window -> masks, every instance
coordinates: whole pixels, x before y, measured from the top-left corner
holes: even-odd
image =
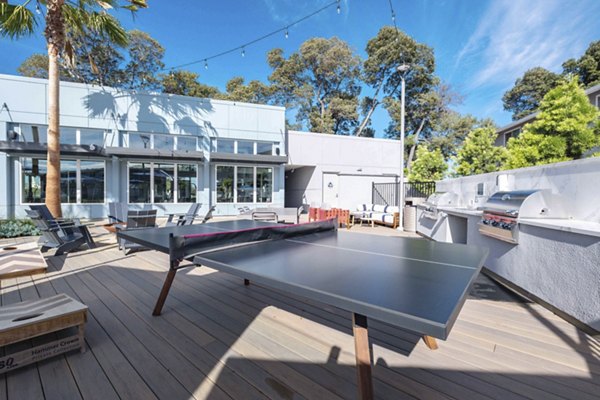
[[[27,125],[21,124],[20,127],[21,140],[30,143],[47,143],[47,126]]]
[[[177,150],[186,151],[196,151],[197,149],[196,142],[196,138],[194,137],[186,137],[178,136],[177,139]]]
[[[197,183],[197,166],[192,164],[177,164],[177,190],[178,196],[177,201],[181,203],[196,203]]]
[[[60,130],[60,143],[63,144],[76,145],[77,143],[77,130],[74,128],[61,127]]]
[[[257,191],[257,203],[268,203],[272,202],[273,182],[273,172],[272,168],[258,167],[256,169]]]
[[[169,135],[154,135],[154,149],[163,150],[173,150],[174,148],[174,137]]]
[[[153,172],[154,182],[154,203],[168,203],[173,202],[174,196],[174,164],[154,164]]]
[[[248,141],[243,141],[239,140],[237,144],[237,153],[240,154],[254,154],[254,142]]]
[[[272,202],[273,183],[273,169],[268,167],[238,166],[216,166],[216,177],[217,203],[233,203],[235,198],[235,203],[268,203]]]
[[[237,193],[237,203],[250,203],[254,202],[254,167],[242,167],[240,165],[237,169],[236,181]]]
[[[234,140],[226,139],[218,139],[217,142],[217,152],[226,153],[234,153]]]
[[[80,160],[60,160],[60,190],[61,202],[66,204],[93,203],[104,203],[104,178],[105,174],[104,161]],[[22,203],[43,203],[45,199],[47,168],[46,159],[21,158],[22,176]]]
[[[216,166],[216,187],[217,203],[232,203],[234,198],[233,193],[233,189],[234,173],[235,167],[231,166]]]
[[[273,144],[271,143],[257,142],[257,154],[262,155],[272,155],[273,153]]]
[[[80,163],[81,199],[81,203],[104,203],[104,194],[105,188],[104,186],[105,178],[104,161],[81,161]]]
[[[21,160],[22,176],[22,203],[43,203],[45,199],[46,176],[47,172],[46,164],[46,160],[26,158]]]
[[[150,203],[150,188],[151,190],[150,175],[151,163],[129,163],[129,203]]]
[[[149,134],[137,134],[129,133],[128,137],[129,139],[129,148],[142,148],[146,149],[146,148],[150,149],[151,147],[151,135]]]
[[[77,203],[77,161],[73,160],[60,160],[60,175],[61,173],[60,182],[60,191],[61,203]]]
[[[104,146],[104,131],[100,130],[80,129],[80,144],[84,145],[88,145],[93,144],[97,146]]]

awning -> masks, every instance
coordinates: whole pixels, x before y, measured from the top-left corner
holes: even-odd
[[[286,164],[288,159],[287,156],[261,155],[247,154],[235,154],[231,153],[212,152],[210,155],[210,161],[228,161],[253,163],[276,164]]]
[[[0,151],[12,154],[47,154],[48,149],[47,144],[33,143],[29,142],[7,141],[0,141]],[[105,157],[104,150],[102,147],[91,145],[82,145],[60,144],[60,151],[62,155],[83,156],[100,156]]]

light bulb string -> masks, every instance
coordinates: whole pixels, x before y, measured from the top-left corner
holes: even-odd
[[[162,69],[161,71],[172,71],[184,67],[204,62],[206,70],[208,66],[208,61],[222,56],[241,51],[244,52],[245,48],[282,32],[289,36],[289,28],[299,24],[304,21],[314,16],[335,5],[339,7],[340,0],[336,0],[329,3],[313,12],[302,17],[290,23],[283,27],[268,33],[250,41],[236,47],[215,54],[208,57],[204,57],[197,60]]]

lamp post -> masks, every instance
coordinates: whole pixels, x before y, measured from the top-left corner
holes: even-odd
[[[396,230],[403,231],[404,215],[404,150],[405,126],[405,81],[404,74],[411,68],[406,64],[402,64],[397,67],[397,71],[400,73],[401,85],[401,112],[400,135],[400,171],[399,194],[399,226]]]

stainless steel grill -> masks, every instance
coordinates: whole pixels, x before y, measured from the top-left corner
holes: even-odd
[[[439,207],[459,207],[459,197],[456,193],[450,192],[435,192],[434,194],[430,195],[424,203],[417,205],[417,207],[423,211],[422,215],[427,218],[437,220],[441,215]]]
[[[560,195],[554,194],[549,190],[522,190],[518,191],[507,191],[497,192],[489,197],[483,208],[483,214],[482,219],[479,224],[479,232],[484,235],[488,236],[514,244],[518,244],[518,223],[520,219],[529,218],[551,218],[564,219],[569,218],[568,208],[564,199]]]

